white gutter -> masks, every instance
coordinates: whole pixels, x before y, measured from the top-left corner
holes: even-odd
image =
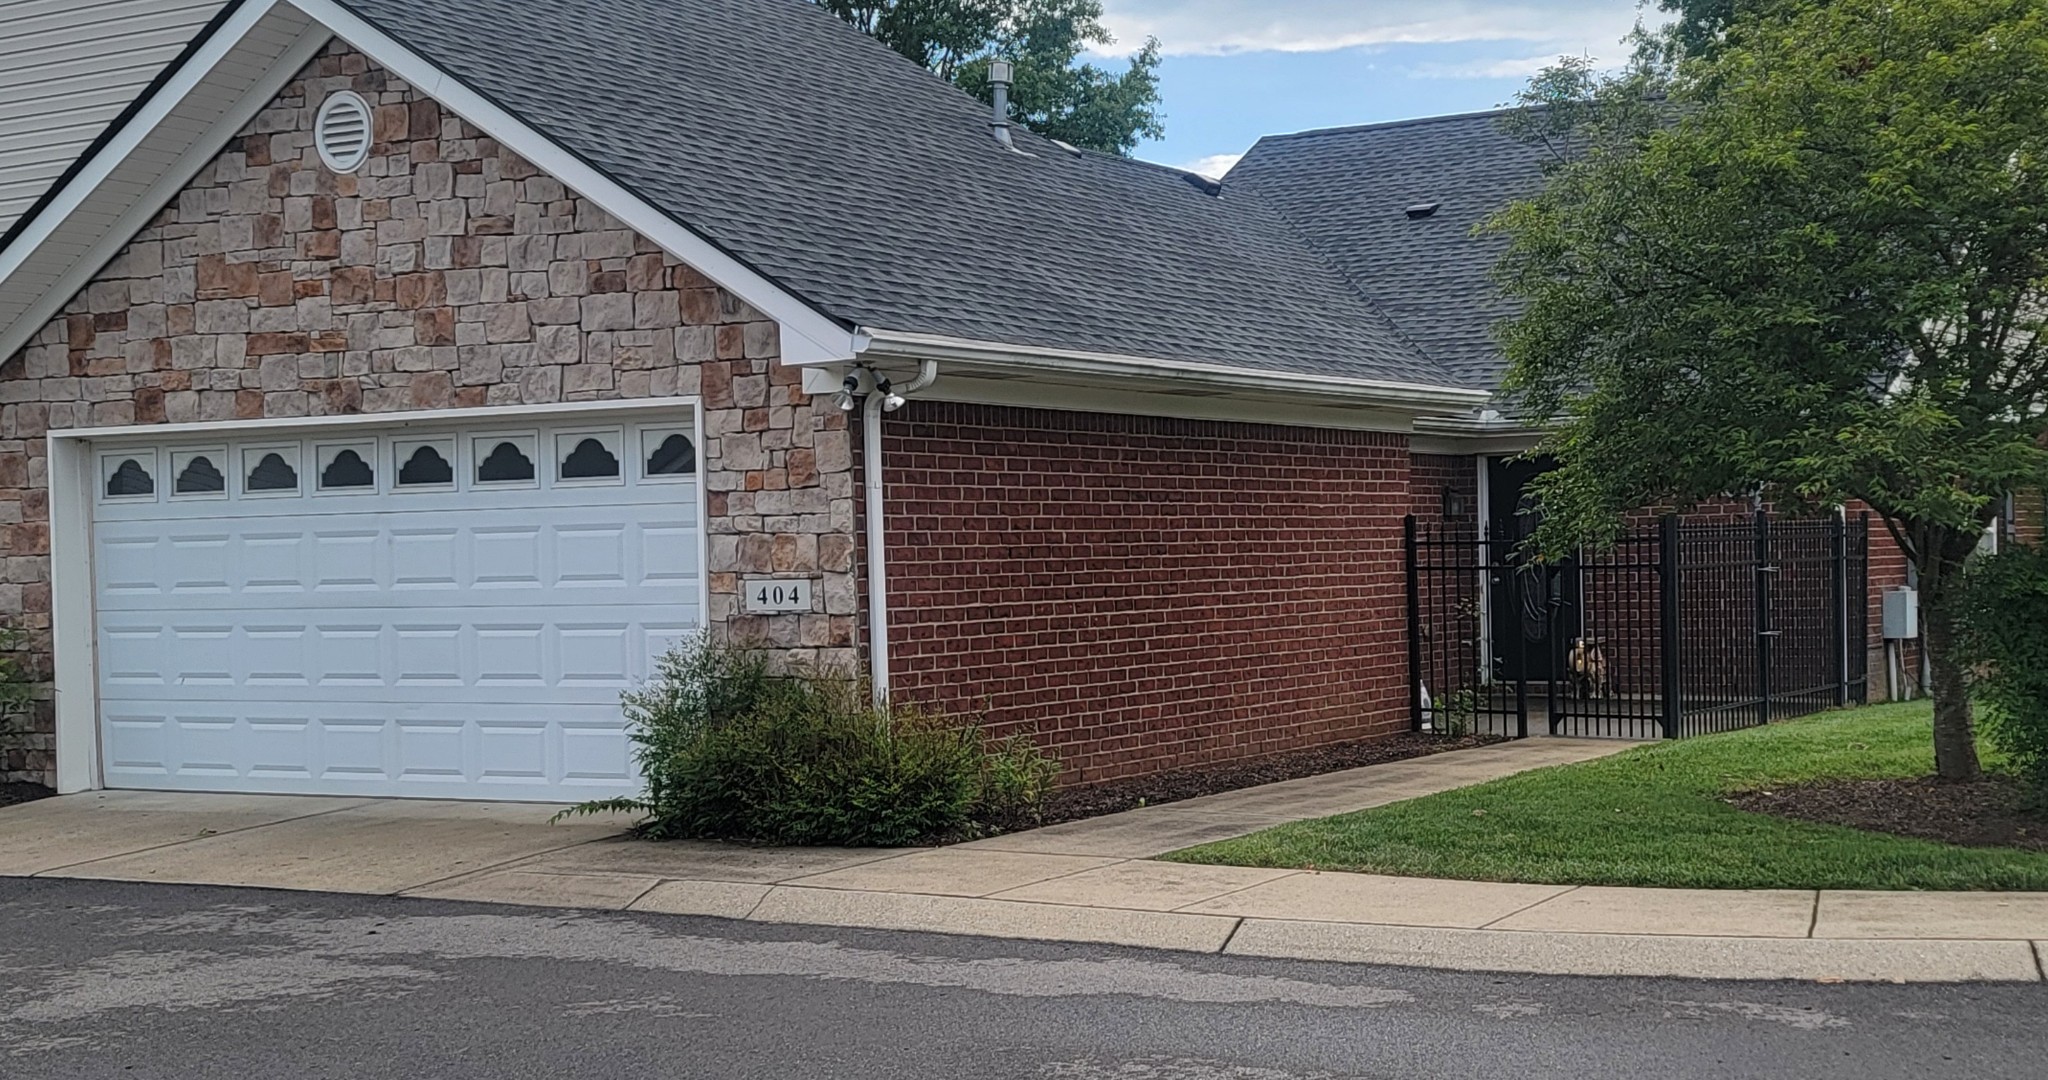
[[[1463,410],[1487,405],[1494,395],[1487,390],[1277,371],[1267,371],[1113,354],[999,344],[955,338],[862,328],[869,342],[862,354],[863,360],[900,359],[929,359],[1015,369],[1064,372],[1077,375],[1172,379],[1225,389],[1344,399],[1354,403],[1410,410]]]
[[[888,703],[890,690],[885,543],[882,419],[891,396],[872,386],[866,397],[863,418],[863,463],[865,475],[864,512],[865,516],[869,602],[869,659],[874,702],[880,707]],[[916,379],[906,386],[891,391],[900,400],[930,387],[937,380],[938,361],[925,358]]]

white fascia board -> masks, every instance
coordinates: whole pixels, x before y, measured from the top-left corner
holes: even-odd
[[[1041,372],[1077,376],[1105,376],[1199,386],[1223,392],[1276,393],[1345,401],[1372,407],[1413,413],[1476,408],[1492,398],[1486,391],[1449,387],[1252,369],[1109,354],[1020,346],[864,328],[870,343],[862,359],[924,359],[971,364],[997,370],[1007,368],[1019,374]]]
[[[1490,455],[1516,456],[1540,446],[1542,436],[1534,431],[1477,436],[1451,436],[1426,432],[1419,420],[1411,442],[1411,449],[1417,453],[1451,456]]]
[[[1417,452],[1453,455],[1510,455],[1522,453],[1538,447],[1556,425],[1529,424],[1513,417],[1487,413],[1480,416],[1421,416],[1416,420],[1414,447]]]
[[[446,73],[332,0],[287,0],[337,36],[564,185],[779,323],[783,363],[817,363],[852,359],[860,351],[855,333],[785,290],[540,133],[481,94]]]
[[[250,0],[234,13],[50,201],[0,255],[0,291],[10,282],[80,209],[99,192],[156,128],[172,115],[211,72],[242,45],[252,30],[268,20],[297,35],[272,71],[256,82],[138,195],[125,196],[120,215],[54,282],[41,288],[19,316],[0,327],[0,358],[12,356],[48,323],[138,233],[315,54],[331,35],[318,26],[305,27],[302,14],[282,12],[276,0]]]

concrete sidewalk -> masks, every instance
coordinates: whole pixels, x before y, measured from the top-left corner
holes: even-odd
[[[1950,894],[1665,890],[1523,885],[1190,865],[1154,861],[1164,852],[1301,818],[1360,809],[1626,748],[1620,744],[1538,739],[1276,784],[941,849],[891,850],[773,849],[709,843],[650,844],[623,838],[623,822],[585,820],[547,826],[552,808],[527,805],[105,792],[51,799],[0,810],[0,873],[403,895],[568,908],[649,911],[740,919],[1110,944],[1244,955],[1534,973],[1904,981],[2041,981],[2048,894]]]

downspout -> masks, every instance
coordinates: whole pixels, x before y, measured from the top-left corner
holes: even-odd
[[[869,658],[874,702],[879,706],[888,704],[890,692],[886,566],[884,551],[885,527],[883,505],[885,492],[882,455],[882,420],[884,413],[901,408],[907,397],[931,386],[939,374],[936,360],[923,360],[918,378],[898,391],[877,375],[872,391],[867,395],[863,420],[863,461],[865,476],[864,506],[866,523],[867,570],[869,595]]]

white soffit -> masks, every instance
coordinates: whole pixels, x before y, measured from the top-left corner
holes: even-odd
[[[4,233],[99,135],[184,49],[223,6],[222,0],[0,0],[0,233]]]

